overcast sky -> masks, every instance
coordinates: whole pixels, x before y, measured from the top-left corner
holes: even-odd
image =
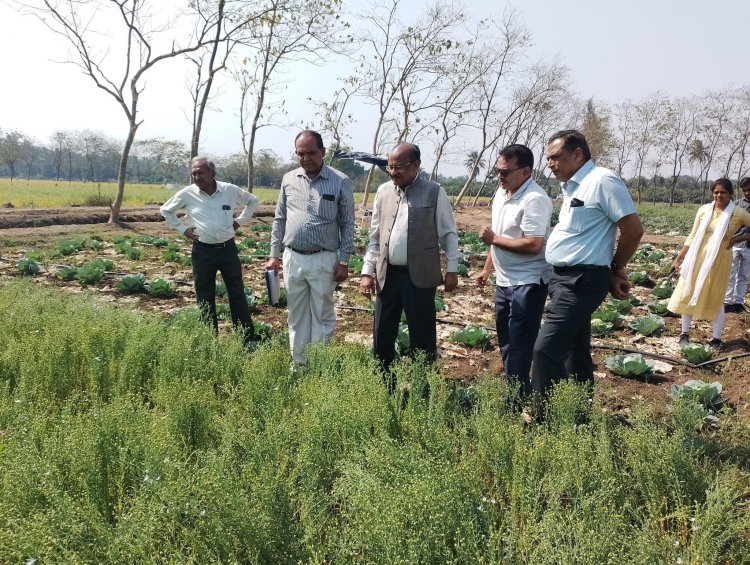
[[[750,45],[745,31],[750,23],[750,0],[715,0],[711,2],[692,0],[581,0],[574,2],[555,0],[530,0],[505,3],[501,0],[466,0],[466,13],[500,17],[505,6],[515,6],[533,37],[532,59],[558,57],[569,69],[574,89],[584,98],[590,97],[612,103],[627,99],[639,99],[659,89],[673,96],[699,94],[711,89],[750,84]],[[51,61],[65,58],[65,44],[32,17],[18,15],[6,0],[0,0],[2,75],[0,83],[0,129],[18,129],[44,142],[55,129],[96,129],[123,140],[127,131],[126,118],[113,99],[98,89],[77,68]],[[190,127],[184,113],[188,106],[182,73],[166,64],[149,73],[139,111],[144,121],[137,136],[141,139],[158,136],[189,141]],[[220,88],[223,94],[205,120],[203,149],[216,156],[241,151],[237,113],[238,91],[227,79]],[[297,121],[312,117],[312,109],[305,101],[308,96],[320,97],[332,92],[331,81],[345,73],[335,66],[319,69],[308,66],[297,69],[287,95],[290,118]],[[259,134],[257,148],[271,148],[284,158],[290,157],[297,127],[282,128],[264,128]],[[351,140],[354,149],[367,150],[372,143],[365,109]],[[348,3],[360,10],[368,4],[363,0],[353,0]],[[404,9],[415,10],[424,3],[411,2]],[[460,167],[451,174],[461,174]]]

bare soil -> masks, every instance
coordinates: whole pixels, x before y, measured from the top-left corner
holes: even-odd
[[[24,209],[0,209],[0,278],[17,277],[16,260],[32,249],[53,250],[56,240],[67,237],[97,235],[106,243],[103,251],[81,253],[68,260],[79,263],[92,255],[111,257],[115,262],[116,272],[108,274],[102,283],[89,289],[108,301],[131,304],[140,310],[165,313],[194,305],[194,296],[190,268],[160,261],[160,250],[149,251],[147,260],[130,261],[114,253],[112,239],[118,235],[161,235],[176,241],[182,240],[160,218],[157,205],[123,209],[120,224],[108,224],[109,212],[108,208]],[[693,379],[722,382],[725,401],[744,420],[750,420],[750,350],[749,313],[727,314],[723,337],[725,349],[718,357],[724,360],[703,368],[689,367],[681,359],[677,339],[679,332],[679,318],[666,318],[667,328],[661,338],[645,338],[628,329],[618,331],[612,338],[593,340],[593,354],[598,367],[595,373],[598,397],[609,410],[628,413],[637,402],[644,402],[661,413],[668,402],[671,385]],[[494,319],[492,289],[478,289],[471,276],[482,268],[484,257],[467,256],[470,276],[461,278],[457,292],[443,295],[449,310],[439,313],[438,331],[442,370],[446,378],[471,382],[485,375],[502,374],[502,364],[497,347],[484,351],[455,344],[449,340],[450,334],[467,324],[483,326],[493,331]],[[370,344],[372,336],[372,317],[367,300],[358,293],[358,278],[354,276],[342,284],[337,296],[338,339]],[[114,289],[121,274],[143,272],[148,277],[161,276],[177,283],[177,297],[169,299],[154,299],[145,295],[123,296]],[[660,360],[656,375],[643,380],[627,379],[614,375],[605,368],[604,358],[625,350],[636,350]],[[460,229],[476,230],[490,222],[490,209],[486,207],[460,208],[455,215]],[[37,282],[74,293],[86,290],[77,282],[61,282],[53,276],[57,266],[47,263],[43,272],[35,278]],[[259,257],[244,266],[247,285],[259,294],[264,288],[263,278],[265,258]],[[286,327],[286,310],[262,305],[254,316],[271,324],[276,331]],[[646,235],[643,241],[671,249],[681,245],[684,238]],[[690,335],[694,341],[707,342],[711,336],[709,323],[699,322]],[[260,206],[252,223],[271,224],[274,206]],[[645,303],[652,301],[649,288],[636,286],[632,292]],[[633,310],[626,320],[647,313],[645,305]]]

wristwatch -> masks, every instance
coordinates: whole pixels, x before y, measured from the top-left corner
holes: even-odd
[[[618,266],[615,262],[614,260],[613,260],[610,265],[610,267],[613,273],[614,272],[622,268],[624,268],[624,266],[622,267]]]

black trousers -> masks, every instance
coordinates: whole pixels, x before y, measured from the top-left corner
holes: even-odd
[[[240,327],[244,332],[246,342],[254,338],[255,334],[250,312],[244,290],[242,275],[242,269],[235,242],[232,238],[222,246],[209,246],[194,242],[191,255],[195,290],[203,318],[212,323],[214,330],[218,332],[218,321],[216,311],[216,273],[220,272],[227,291],[232,320],[235,327]]]
[[[373,335],[374,341],[374,354],[387,373],[395,357],[395,344],[402,311],[405,312],[408,327],[411,349],[425,352],[427,360],[435,360],[437,355],[436,337],[435,288],[417,288],[411,281],[407,267],[389,265],[385,285],[376,298]]]
[[[604,300],[610,288],[612,273],[607,267],[603,269],[556,271],[549,283],[549,300],[545,322],[540,330],[534,346],[532,373],[532,388],[537,398],[543,398],[553,384],[570,376],[580,383],[593,383],[593,372],[594,366],[591,355],[591,338],[590,327],[592,314]]]

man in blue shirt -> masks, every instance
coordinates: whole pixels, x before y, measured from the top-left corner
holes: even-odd
[[[549,284],[549,300],[545,322],[536,339],[533,356],[532,385],[537,401],[544,399],[552,385],[570,376],[580,383],[593,384],[593,365],[590,342],[590,318],[609,292],[617,299],[627,298],[630,286],[625,266],[637,247],[644,231],[625,183],[611,171],[594,165],[585,136],[576,130],[564,130],[554,134],[549,140],[547,150],[548,167],[561,183],[563,200],[558,222],[547,241],[545,258],[553,267],[554,273]],[[615,250],[616,235],[619,228],[620,234]]]

